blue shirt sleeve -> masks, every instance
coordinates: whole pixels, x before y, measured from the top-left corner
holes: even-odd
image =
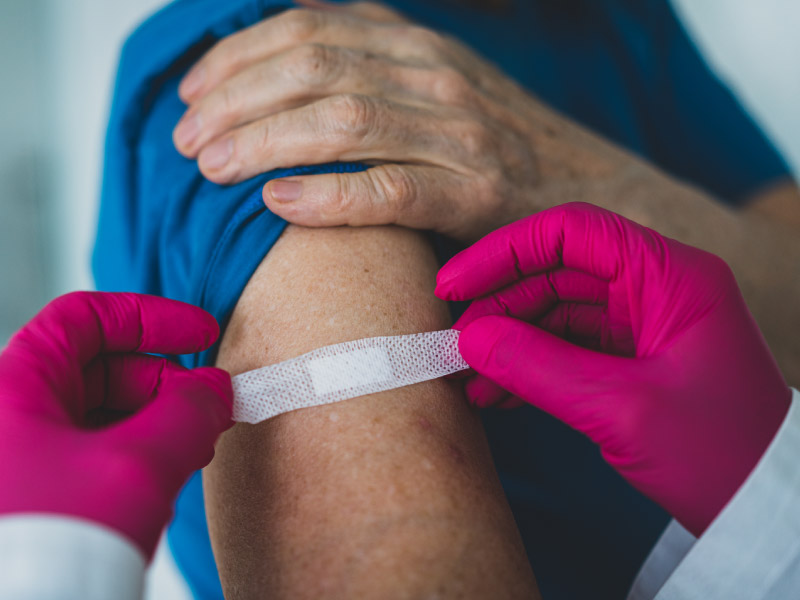
[[[224,326],[248,280],[287,224],[265,208],[260,191],[267,180],[290,175],[358,171],[367,167],[356,163],[335,163],[276,170],[234,185],[221,186],[204,179],[195,161],[183,158],[172,145],[171,132],[186,108],[177,95],[177,86],[183,74],[216,40],[286,8],[288,3],[266,0],[193,0],[182,0],[167,6],[137,29],[123,49],[107,135],[100,216],[93,260],[94,275],[99,289],[133,291],[170,297],[204,307]],[[191,367],[212,361],[215,348],[183,360]]]

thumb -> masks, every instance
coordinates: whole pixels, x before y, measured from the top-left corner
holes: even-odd
[[[293,224],[311,227],[356,226],[397,224],[412,228],[442,230],[452,226],[458,197],[466,193],[457,177],[437,168],[389,163],[372,167],[364,171],[321,174],[272,180],[263,187],[263,199],[270,211]],[[429,198],[437,198],[437,202],[428,202]]]
[[[473,321],[462,330],[459,339],[459,349],[464,359],[476,372],[489,378],[514,395],[547,412],[596,440],[604,433],[596,430],[613,419],[615,409],[630,387],[628,381],[635,375],[634,360],[604,354],[577,346],[525,322],[505,316],[487,316]]]
[[[232,401],[233,395],[230,375],[222,369],[207,367],[198,369],[165,371],[156,394],[149,404],[128,419],[117,425],[117,435],[129,438],[144,446],[145,454],[153,458],[158,469],[166,469],[165,476],[177,478],[175,483],[178,487],[191,472],[204,466],[213,458],[214,444],[221,433],[231,426]]]

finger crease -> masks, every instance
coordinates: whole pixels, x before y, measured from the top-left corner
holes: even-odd
[[[558,292],[556,287],[552,279],[553,272],[551,271],[546,274],[545,280],[551,291],[551,292],[557,303],[562,302]]]
[[[520,262],[519,256],[515,246],[512,242],[509,246],[509,250],[512,256],[513,260],[513,266],[515,270],[518,280],[524,277]]]
[[[162,377],[165,371],[166,367],[167,359],[162,359],[157,377],[156,378],[153,388],[150,393],[149,398],[151,400],[156,397],[161,386],[162,382]]]

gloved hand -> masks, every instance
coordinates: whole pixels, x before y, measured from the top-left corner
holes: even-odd
[[[657,502],[696,536],[703,532],[747,477],[780,427],[792,395],[744,302],[730,269],[716,256],[663,237],[620,216],[588,204],[575,203],[549,209],[495,231],[450,260],[439,273],[436,295],[449,301],[477,298],[454,327],[462,330],[459,345],[463,357],[479,374],[466,384],[468,397],[479,406],[507,402],[508,392],[554,415],[598,444],[605,459],[635,487]]]
[[[188,370],[164,359],[139,352],[188,353],[207,348],[218,336],[218,327],[212,316],[197,307],[153,296],[77,292],[56,299],[14,336],[0,356],[0,516],[11,513],[52,513],[83,518],[108,526],[132,540],[150,558],[179,489],[191,473],[211,461],[215,439],[231,424],[232,389],[229,374],[216,368]],[[108,425],[111,415],[119,419]]]

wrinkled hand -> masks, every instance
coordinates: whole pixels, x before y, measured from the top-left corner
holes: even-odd
[[[174,132],[175,147],[187,157],[196,157],[203,175],[217,183],[233,183],[276,168],[339,161],[364,161],[376,166],[362,173],[297,176],[271,182],[264,189],[264,200],[272,211],[294,223],[310,226],[394,224],[439,231],[464,240],[474,240],[489,231],[544,206],[531,206],[541,179],[559,172],[599,169],[596,150],[584,151],[565,121],[539,104],[502,73],[455,40],[410,23],[388,9],[368,3],[337,5],[307,1],[313,8],[293,9],[221,40],[189,71],[178,91],[189,107]]]
[[[498,230],[453,258],[438,274],[437,296],[450,300],[477,298],[454,327],[462,330],[459,345],[464,358],[480,374],[467,385],[468,397],[480,406],[505,401],[509,393],[543,409],[583,433],[599,445],[605,459],[634,486],[659,503],[695,535],[702,532],[738,489],[772,440],[788,409],[791,394],[742,298],[731,270],[716,256],[679,243],[603,209],[577,202],[548,210]]]
[[[173,500],[189,475],[212,460],[215,438],[231,425],[232,386],[227,372],[213,368],[187,370],[171,362],[142,352],[177,353],[197,352],[211,345],[218,335],[218,325],[208,313],[190,305],[152,296],[79,292],[57,298],[12,338],[0,357],[0,515],[12,513],[51,513],[80,517],[108,526],[134,541],[146,556],[151,557],[160,533],[170,517]]]

